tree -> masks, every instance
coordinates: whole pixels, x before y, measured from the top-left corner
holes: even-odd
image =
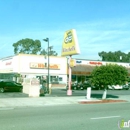
[[[126,68],[122,66],[120,66],[116,64],[112,65],[114,64],[107,64],[109,65],[104,65],[95,67],[91,74],[92,78],[91,80],[92,84],[93,84],[99,87],[103,87],[104,89],[105,90],[102,98],[105,99],[107,94],[107,89],[108,85],[117,85],[117,84],[121,85],[125,83],[128,79],[128,72]]]
[[[41,48],[41,44],[40,40],[35,40],[27,38],[25,39],[19,40],[19,41],[13,44],[14,50],[14,54],[22,53],[25,54],[34,54],[47,55],[48,54],[48,50],[47,52],[46,50]],[[52,48],[50,48],[49,51],[49,55],[57,56],[58,54],[57,55],[56,51],[52,50]]]
[[[20,53],[29,54],[37,54],[41,49],[41,42],[38,40],[34,40],[27,38],[25,39],[19,40],[19,41],[13,44],[14,49],[14,53],[16,54]]]
[[[40,55],[47,55],[48,54],[46,50],[44,49],[42,49],[40,53]]]
[[[53,49],[49,49],[49,56],[57,56],[59,54],[57,52],[52,50]],[[40,55],[48,55],[48,51],[47,51],[44,49],[42,49],[40,53]]]
[[[124,53],[120,51],[117,51],[113,52],[109,51],[108,53],[103,51],[101,52],[98,53],[98,54],[102,59],[102,61],[107,61],[120,62],[130,62],[130,52],[127,54]],[[122,57],[122,58],[121,59],[121,57]]]

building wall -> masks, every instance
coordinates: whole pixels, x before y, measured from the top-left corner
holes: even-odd
[[[2,58],[0,61],[0,72],[2,73],[13,72],[13,57],[5,57],[7,58]]]
[[[17,55],[8,57],[0,59],[0,73],[18,73],[24,76],[26,75],[27,76],[31,78],[37,76],[47,76],[48,74],[48,69],[46,65],[45,67],[45,63],[47,65],[48,60],[44,57],[46,56],[38,55],[23,54],[19,54]],[[68,73],[67,68],[67,59],[66,57],[54,56],[50,56],[50,67],[49,72],[51,77],[52,76],[58,78],[59,83],[66,83],[67,81],[67,77]],[[77,75],[86,76],[92,72],[87,72],[89,71],[88,66],[92,66],[92,67],[104,65],[109,64],[116,64],[121,65],[129,69],[130,71],[130,63],[114,62],[113,62],[95,61],[82,59],[75,59],[76,62],[76,66],[84,65],[80,67],[79,68],[78,66],[74,73],[72,68],[72,74]],[[84,70],[83,67],[84,66],[86,66],[87,68],[84,67]],[[91,68],[90,69],[91,71]]]
[[[73,75],[84,76],[89,76],[95,67],[98,66],[110,64],[115,64],[120,65],[125,67],[128,71],[129,77],[130,75],[130,63],[116,62],[112,62],[100,61],[96,61],[81,59],[75,59],[76,64],[75,67],[72,68],[72,73]]]
[[[110,62],[102,61],[95,61],[91,60],[79,59],[75,59],[76,61],[76,65],[86,65],[95,66],[99,66],[109,64],[116,64],[121,65],[127,68],[130,68],[130,63],[114,62]]]
[[[15,72],[20,74],[24,76],[25,75],[29,77],[42,76],[47,76],[48,74],[48,67],[47,58],[44,57],[46,56],[39,55],[21,54],[17,55],[16,55],[9,58],[2,58],[0,61],[0,71],[1,73],[8,72],[6,73],[11,73]],[[66,83],[67,81],[67,59],[65,57],[51,56],[49,58],[50,67],[49,72],[50,76],[55,76],[59,78],[59,82],[62,83]],[[45,65],[46,63],[46,67]]]

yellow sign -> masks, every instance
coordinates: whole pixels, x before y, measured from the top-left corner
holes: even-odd
[[[72,67],[76,66],[76,61],[73,59],[71,59],[70,62],[70,67]]]
[[[80,53],[79,44],[78,46],[78,41],[76,33],[76,30],[74,29],[70,30],[69,30],[65,32],[64,36],[64,40],[62,46],[62,51],[61,55],[64,56],[75,55]]]
[[[30,68],[35,69],[47,69],[48,67],[48,66],[44,66],[46,65],[42,63],[38,63],[32,62],[30,64]],[[49,66],[49,69],[57,69],[55,70],[60,69],[60,65],[58,64],[50,64]]]

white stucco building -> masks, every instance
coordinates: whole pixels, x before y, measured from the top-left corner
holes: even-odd
[[[31,77],[29,78],[35,77],[39,77],[43,76],[46,77],[48,76],[48,66],[47,64],[48,60],[45,56],[41,55],[25,54],[19,54],[17,55],[8,57],[0,59],[0,71],[1,75],[3,73],[14,74],[19,74],[24,77]],[[49,78],[51,83],[55,83],[56,82],[62,84],[63,82],[63,84],[67,82],[67,61],[66,57],[54,56],[50,56],[49,59],[49,72],[50,78]]]
[[[4,79],[3,78],[7,79],[8,77],[10,78],[14,78],[14,75],[18,75],[19,73],[22,77],[27,78],[32,78],[39,77],[37,78],[43,77],[47,78],[48,74],[48,60],[45,56],[41,55],[25,54],[18,54],[18,55],[2,58],[0,60],[0,79]],[[82,59],[75,59],[75,63],[76,61],[75,67],[72,68],[72,80],[83,81],[90,75],[93,69],[97,66],[99,66],[109,64],[116,64],[121,65],[127,68],[130,77],[130,63],[114,62],[97,61]],[[50,56],[49,61],[49,83],[54,84],[57,86],[59,85],[57,84],[67,84],[68,77],[67,79],[68,74],[68,69],[67,62],[68,62],[66,57],[54,56]]]

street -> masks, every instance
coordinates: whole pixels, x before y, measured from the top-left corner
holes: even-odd
[[[129,117],[130,109],[130,103],[116,103],[114,104],[91,104],[85,105],[87,104],[81,105],[72,105],[52,106],[37,107],[11,108],[0,108],[0,118],[1,130],[119,130],[118,125],[121,126],[121,120],[123,119],[126,121],[130,120],[130,115]]]
[[[124,102],[122,103],[117,103],[95,104],[73,104],[51,105],[33,106],[22,106],[16,107],[12,105],[13,106],[7,107],[1,107],[0,110],[0,118],[1,130],[44,130],[61,130],[59,129],[66,130],[118,130],[123,127],[122,122],[123,118],[126,123],[130,120],[129,112],[130,114],[130,102]],[[38,99],[33,99],[34,105],[37,100],[43,99],[41,103],[40,104],[45,103],[43,102],[48,103],[46,101],[51,98],[56,98],[58,101],[61,97],[64,103],[64,97],[67,97],[67,93],[65,89],[52,89],[52,94],[50,95],[45,95],[45,97]],[[0,93],[0,98],[5,100],[16,98],[15,99],[17,99],[19,96],[21,100],[28,96],[27,94],[14,92],[7,92],[3,93]],[[107,98],[118,98],[119,95],[130,95],[130,90],[110,90],[109,89]],[[76,90],[72,92],[72,97],[76,96],[80,98],[86,95],[86,90]],[[91,98],[92,97],[97,98],[97,99],[102,97],[103,90],[92,90]],[[2,103],[6,104],[6,102],[2,102]],[[71,96],[69,97],[67,98],[71,98]],[[17,104],[17,100],[16,100],[16,104]],[[129,125],[128,128],[129,130]]]

